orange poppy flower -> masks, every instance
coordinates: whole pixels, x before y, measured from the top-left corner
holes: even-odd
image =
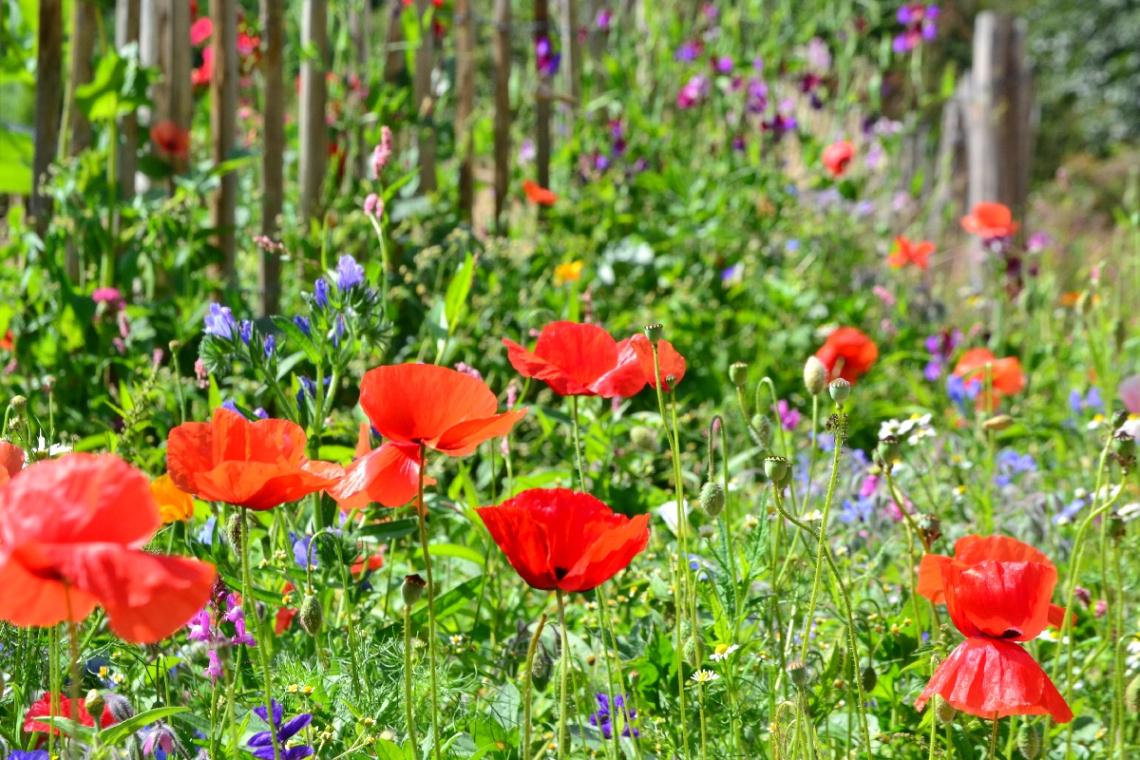
[[[975,205],[970,214],[961,219],[962,226],[966,232],[980,237],[986,240],[1010,236],[1019,230],[1019,224],[1013,221],[1011,210],[1002,203],[984,202]]]
[[[645,381],[629,340],[618,342],[604,329],[592,324],[557,321],[544,325],[533,352],[506,338],[501,340],[507,349],[510,363],[522,376],[542,380],[559,396],[601,396],[605,398],[633,396],[644,388]]]
[[[25,460],[25,453],[23,449],[6,441],[0,441],[0,487],[23,470]]]
[[[15,348],[14,333],[10,328],[5,333],[1,339],[0,337],[0,349],[9,351],[13,351]]]
[[[151,127],[150,134],[151,140],[162,153],[175,158],[188,158],[191,141],[190,132],[180,127],[173,120],[163,120]]]
[[[86,708],[86,701],[82,698],[77,701],[78,713],[68,697],[57,694],[57,706],[55,710],[52,709],[50,693],[45,693],[42,697],[30,706],[25,714],[23,732],[49,733],[62,736],[59,728],[49,723],[37,719],[52,716],[70,719],[90,728],[94,728],[94,720]],[[103,709],[100,724],[101,728],[106,728],[117,723],[108,704]]]
[[[267,510],[335,485],[345,475],[341,466],[328,462],[308,460],[305,455],[306,435],[298,425],[285,420],[265,419],[250,423],[242,415],[224,408],[217,408],[210,423],[187,422],[173,429],[168,438],[168,471],[175,485],[184,492],[205,500],[223,502],[256,510]]]
[[[994,395],[1009,396],[1021,392],[1026,387],[1026,379],[1019,361],[1015,356],[997,359],[993,352],[985,348],[976,348],[968,351],[962,356],[955,368],[953,374],[962,378],[964,382],[976,381],[982,385],[983,389],[978,395],[976,404],[979,409],[992,409],[996,404],[996,398],[987,399],[984,389],[986,366],[990,366]]]
[[[915,243],[903,236],[899,236],[895,238],[893,249],[887,260],[888,265],[898,269],[910,262],[921,269],[926,270],[929,266],[929,257],[935,250],[934,242],[926,241]]]
[[[82,621],[99,604],[106,610],[111,630],[122,639],[139,643],[152,643],[167,637],[188,622],[208,600],[215,575],[214,566],[194,559],[153,554],[142,549],[162,524],[147,477],[114,455],[74,454],[32,465],[0,489],[0,604],[0,618],[15,625],[45,627],[67,620]]]
[[[822,162],[832,176],[837,178],[845,172],[855,153],[854,145],[848,141],[837,141],[827,146],[822,153]]]
[[[482,381],[451,369],[432,365],[407,363],[376,368],[366,373],[361,384],[360,404],[376,432],[395,443],[421,445],[453,457],[469,455],[484,441],[507,434],[518,420],[525,416],[527,409],[497,413],[498,403],[496,396]]]
[[[878,358],[878,348],[871,338],[857,328],[847,327],[840,327],[829,334],[824,344],[815,354],[828,370],[828,382],[841,378],[853,384],[861,377],[868,372]]]
[[[354,576],[366,570],[374,571],[383,567],[384,561],[384,557],[382,552],[378,552],[366,557],[358,557],[351,567],[351,572]]]
[[[643,334],[637,334],[630,339],[630,344],[636,353],[639,365],[646,381],[653,389],[657,390],[657,372],[659,368],[664,392],[672,392],[683,378],[686,370],[686,361],[674,348],[669,341],[659,340],[657,346],[657,367],[654,363],[653,347],[648,337]]]
[[[388,507],[402,506],[418,495],[418,483],[421,461],[418,445],[387,442],[375,450],[371,450],[369,423],[361,423],[356,450],[356,458],[345,470],[345,477],[328,491],[344,512],[366,508],[369,503],[376,502]],[[424,485],[432,485],[436,483],[435,479],[425,476]]]
[[[542,187],[529,179],[523,182],[522,186],[529,203],[534,205],[551,206],[557,201],[557,195],[550,190]]]
[[[164,524],[180,521],[189,521],[193,515],[193,498],[179,489],[168,474],[164,474],[151,483],[151,492],[158,506]]]

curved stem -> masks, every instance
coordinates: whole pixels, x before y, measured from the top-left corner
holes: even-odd
[[[838,469],[843,440],[843,422],[841,419],[836,431],[832,469],[827,493],[823,509],[818,542],[816,564],[810,600],[806,615],[800,658],[806,660],[809,643],[813,615],[816,608],[823,569],[824,557],[827,551],[826,538],[828,520],[838,478]]]
[[[584,470],[581,446],[580,427],[578,405],[578,397],[572,394],[571,399],[573,442],[580,486],[583,492],[588,491],[585,477]]]
[[[405,604],[403,612],[404,634],[404,687],[405,717],[409,742],[413,751],[413,760],[419,760],[419,747],[414,720],[412,680],[412,643],[410,614],[411,605]]]
[[[272,698],[272,679],[266,649],[269,642],[261,623],[261,618],[257,613],[256,603],[253,593],[249,561],[250,525],[247,507],[242,507],[240,512],[241,522],[241,553],[243,598],[241,604],[247,623],[251,614],[261,642],[256,647],[263,673],[265,696],[265,705],[270,731],[274,760],[280,760],[276,722],[273,717]]]
[[[426,458],[426,445],[420,443],[420,463],[418,479],[418,495],[417,512],[419,520],[419,531],[427,580],[427,595],[429,618],[429,634],[428,647],[429,651],[433,739],[433,751],[435,760],[442,760],[438,716],[439,712],[436,655],[436,623],[434,607],[435,591],[426,526],[426,505],[424,501],[424,478],[427,465]]]
[[[564,597],[561,589],[556,589],[561,648],[560,665],[560,682],[558,740],[558,760],[565,760],[569,747],[569,737],[566,731],[566,723],[568,688],[568,680],[571,658],[569,648],[564,606]]]
[[[531,720],[532,698],[533,663],[538,643],[544,628],[547,618],[544,612],[540,617],[530,641],[528,648],[524,677],[524,685],[523,704],[524,708],[523,727],[523,743],[520,755],[524,760],[530,757],[530,749],[532,745],[532,727]]]

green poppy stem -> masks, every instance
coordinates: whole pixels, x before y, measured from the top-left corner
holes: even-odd
[[[248,621],[251,615],[261,643],[256,647],[263,673],[265,696],[265,704],[275,760],[280,760],[276,723],[273,718],[272,699],[272,677],[269,665],[267,649],[269,641],[261,623],[261,618],[257,613],[256,602],[254,598],[249,561],[250,524],[247,507],[241,507],[241,531],[242,597],[243,613]]]
[[[558,760],[565,760],[569,747],[569,737],[566,731],[567,699],[568,695],[568,679],[571,659],[569,648],[564,605],[564,597],[561,589],[556,589],[561,646],[560,667],[560,682],[558,740]]]
[[[404,634],[404,688],[405,716],[409,742],[412,746],[413,760],[419,760],[419,746],[414,721],[412,686],[412,659],[411,612],[411,605],[405,604],[403,612]]]
[[[532,724],[531,720],[532,698],[533,664],[539,640],[547,620],[547,616],[544,612],[540,617],[531,638],[528,648],[524,678],[524,685],[523,704],[524,708],[523,727],[523,742],[520,756],[525,760],[530,757],[532,742]]]
[[[440,740],[437,670],[436,655],[436,622],[434,606],[435,591],[426,526],[426,505],[424,501],[424,480],[426,468],[426,445],[420,443],[420,464],[418,480],[418,495],[417,512],[419,520],[419,532],[424,558],[425,571],[427,576],[427,597],[429,617],[429,637],[428,644],[430,665],[433,741],[433,751],[435,760],[442,760]]]

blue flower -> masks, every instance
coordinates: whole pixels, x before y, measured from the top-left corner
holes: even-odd
[[[284,745],[310,723],[312,718],[311,714],[301,714],[283,723],[283,706],[275,700],[271,701],[273,725],[276,729],[278,744],[278,757],[282,760],[301,760],[312,755],[313,747],[300,745],[285,749]],[[247,743],[252,750],[253,756],[262,760],[273,760],[274,756],[273,737],[270,731],[263,731],[252,736]],[[267,723],[269,722],[268,712],[264,706],[257,706],[253,711]]]
[[[311,338],[311,331],[310,320],[306,317],[297,314],[293,319],[294,324],[298,327],[305,336]]]
[[[269,419],[269,416],[263,407],[259,407],[254,410],[254,415],[260,419]]]
[[[237,407],[235,402],[231,399],[224,401],[221,407],[241,415],[241,413]]]
[[[614,729],[614,717],[621,717],[623,726],[621,735],[625,737],[640,737],[640,732],[630,724],[637,716],[637,711],[631,708],[627,708],[624,695],[616,695],[611,702],[607,694],[597,692],[596,699],[598,706],[598,710],[590,716],[589,721],[591,725],[600,729],[605,739],[612,739]],[[613,715],[616,710],[617,716]]]
[[[364,268],[350,255],[346,254],[340,258],[337,268],[337,286],[342,292],[350,290],[352,288],[365,282],[365,277]]]
[[[966,401],[975,399],[981,390],[981,382],[975,379],[970,380],[969,383],[964,382],[962,378],[956,375],[950,375],[947,379],[946,387],[948,396],[951,401],[959,405],[964,405]]]
[[[1081,416],[1086,410],[1093,410],[1099,412],[1103,412],[1104,405],[1099,389],[1093,385],[1083,398],[1080,392],[1076,389],[1071,390],[1069,397],[1069,404],[1074,415]]]
[[[216,517],[210,516],[196,535],[196,539],[203,544],[212,545],[214,540],[214,531],[217,521]]]
[[[1066,524],[1072,522],[1074,517],[1088,504],[1084,498],[1076,498],[1069,504],[1063,508],[1061,512],[1054,516],[1052,520],[1053,524]]]
[[[232,339],[236,324],[232,314],[232,310],[228,307],[223,307],[216,303],[211,303],[207,314],[204,319],[205,325],[205,334],[227,339]]]
[[[313,536],[299,536],[289,531],[289,535],[293,551],[294,561],[297,566],[304,569],[310,567],[314,568],[318,567],[318,559],[315,553],[311,551],[311,545],[313,540]]]
[[[43,750],[32,750],[28,751],[18,750],[13,750],[8,756],[10,760],[50,760],[49,752]]]
[[[860,522],[865,522],[869,521],[874,511],[874,499],[867,497],[854,500],[844,500],[840,516],[840,520],[845,523]]]
[[[323,310],[327,308],[329,304],[328,298],[329,290],[327,281],[323,278],[318,278],[315,283],[314,288],[314,300],[318,309]]]
[[[243,343],[248,346],[252,336],[252,322],[249,320],[242,320],[239,329],[239,335]]]
[[[341,339],[345,331],[345,323],[343,315],[338,314],[335,323],[333,338],[333,343],[334,347],[339,347]]]
[[[276,346],[275,336],[272,334],[265,335],[264,346],[265,356],[267,360],[271,358],[275,352]]]

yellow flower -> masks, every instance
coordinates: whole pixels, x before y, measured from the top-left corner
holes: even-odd
[[[556,285],[560,286],[569,282],[576,282],[580,280],[582,271],[584,264],[580,259],[569,263],[560,264],[555,268],[554,279]]]
[[[157,504],[164,524],[180,521],[189,521],[193,514],[193,501],[190,495],[184,493],[177,488],[168,474],[164,474],[152,482],[151,490]]]

